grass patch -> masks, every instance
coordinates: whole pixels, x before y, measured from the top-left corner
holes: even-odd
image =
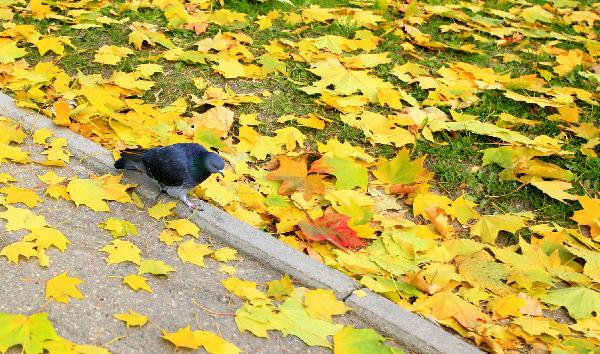
[[[275,0],[261,3],[243,0],[227,1],[225,8],[247,14],[246,24],[220,27],[212,25],[201,36],[184,29],[169,29],[164,10],[156,8],[141,8],[136,11],[126,10],[119,15],[129,18],[129,22],[82,30],[64,26],[52,19],[40,20],[17,15],[14,20],[17,24],[31,24],[41,33],[68,36],[76,49],[67,49],[66,54],[58,59],[58,63],[69,75],[100,73],[107,79],[114,71],[132,72],[141,63],[155,62],[163,66],[164,75],[155,75],[155,86],[142,96],[145,101],[165,106],[179,98],[203,95],[191,82],[194,77],[205,77],[213,86],[233,88],[237,92],[256,94],[265,91],[273,93],[260,104],[247,104],[235,108],[236,114],[258,113],[263,123],[256,128],[262,134],[269,135],[275,130],[289,125],[297,127],[306,135],[308,148],[315,150],[317,142],[324,142],[333,137],[358,145],[376,157],[393,158],[399,150],[391,145],[371,145],[361,130],[353,128],[340,121],[340,112],[314,102],[319,97],[309,95],[299,90],[302,85],[310,85],[319,78],[308,71],[308,64],[292,60],[285,61],[288,76],[270,75],[264,80],[227,80],[210,70],[212,63],[198,64],[166,61],[158,56],[165,49],[158,45],[124,58],[114,67],[92,62],[96,52],[102,44],[128,46],[129,24],[133,22],[153,23],[183,50],[194,50],[196,41],[227,31],[251,33],[254,42],[250,50],[256,58],[266,52],[264,46],[275,40],[297,42],[303,39],[330,35],[353,38],[358,30],[364,30],[351,21],[313,22],[302,32],[292,33],[296,26],[290,26],[280,18],[273,22],[273,27],[259,31],[255,20],[274,11],[289,12],[293,7]],[[469,25],[452,12],[431,15],[423,24],[412,24],[433,40],[454,48],[474,42],[481,54],[451,49],[433,50],[416,44],[414,54],[400,48],[402,43],[411,43],[411,39],[398,28],[374,27],[371,31],[384,39],[372,53],[388,52],[392,62],[374,67],[370,72],[404,90],[421,103],[430,95],[418,82],[405,83],[391,73],[395,65],[417,62],[428,68],[429,74],[436,76],[438,71],[454,62],[464,62],[483,68],[492,68],[497,73],[510,73],[511,77],[535,74],[542,68],[552,73],[552,67],[542,64],[554,61],[555,57],[538,50],[542,42],[527,38],[515,45],[497,46],[497,37],[478,28],[470,32],[440,31],[446,25]],[[481,166],[481,151],[499,142],[488,137],[467,133],[441,133],[435,135],[435,140],[446,144],[434,144],[420,139],[413,149],[413,156],[428,155],[427,166],[435,175],[434,188],[454,197],[466,192],[476,199],[484,210],[519,211],[532,208],[545,219],[568,224],[576,203],[562,203],[552,199],[533,187],[523,187],[519,181],[498,181],[499,166]],[[455,107],[457,111],[477,116],[482,122],[495,123],[500,113],[508,113],[517,117],[539,121],[535,126],[520,125],[513,129],[531,137],[542,135],[557,137],[564,132],[564,124],[546,119],[557,110],[524,103],[516,103],[498,90],[484,89],[477,93],[479,101],[463,109]],[[577,175],[574,190],[581,192],[600,190],[600,159],[586,157],[577,152],[584,140],[572,137],[563,149],[578,153],[571,159],[552,157],[543,159],[570,170]],[[294,122],[277,123],[277,117],[290,114],[303,116],[312,113],[331,119],[324,130],[309,129]],[[576,87],[592,92],[597,89],[597,84],[576,73],[580,68],[564,76],[552,75],[549,85]],[[480,13],[465,9],[464,14],[479,24],[498,22],[498,18],[486,12],[490,7],[508,12],[512,6],[509,2],[488,3]],[[341,0],[293,0],[296,6],[318,5],[323,7],[356,6],[350,2]],[[600,123],[600,109],[588,104],[579,104],[581,122]],[[32,64],[53,60],[51,53],[42,57],[33,49],[26,59]],[[553,24],[547,28],[569,35],[576,34],[571,27],[563,24]],[[391,10],[382,14],[388,20],[402,19],[404,15]],[[368,109],[383,114],[396,114],[394,110],[373,105]],[[517,54],[522,62],[503,62],[503,54]],[[98,10],[99,15],[112,16],[111,5]],[[556,46],[565,49],[578,48],[579,44],[568,44],[563,41]],[[445,2],[433,0],[428,4],[444,6]],[[449,114],[450,107],[443,106],[442,110]],[[343,53],[348,56],[356,53]]]

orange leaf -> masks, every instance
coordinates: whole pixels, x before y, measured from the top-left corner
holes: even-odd
[[[323,194],[325,190],[325,187],[323,183],[323,176],[317,175],[307,175],[307,170],[306,159],[302,158],[301,160],[294,159],[283,155],[279,157],[279,168],[268,175],[267,178],[271,180],[281,181],[282,182],[279,188],[279,195],[289,195],[296,191],[303,191],[305,200],[309,200],[313,194]]]
[[[299,223],[302,233],[307,239],[317,241],[327,240],[339,247],[344,248],[356,248],[365,246],[365,243],[360,239],[355,231],[348,227],[349,217],[338,213],[329,213],[317,219],[313,222],[309,222],[305,220]]]
[[[70,106],[69,103],[63,100],[60,100],[55,103],[55,117],[54,122],[59,125],[67,126],[71,123],[69,119],[70,110]]]

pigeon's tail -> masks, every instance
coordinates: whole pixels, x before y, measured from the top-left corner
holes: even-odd
[[[114,167],[118,169],[132,170],[136,170],[144,172],[147,171],[143,163],[142,158],[143,154],[147,151],[147,149],[143,149],[127,149],[121,152],[121,158],[115,162]]]

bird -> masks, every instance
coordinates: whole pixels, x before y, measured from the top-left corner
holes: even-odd
[[[199,206],[189,201],[187,196],[190,191],[209,177],[212,173],[218,173],[224,176],[224,160],[217,154],[206,149],[202,145],[195,143],[179,143],[166,146],[146,149],[143,148],[126,149],[121,152],[121,157],[114,164],[115,169],[132,170],[142,172],[159,183],[161,192],[181,200],[191,209],[197,209]]]

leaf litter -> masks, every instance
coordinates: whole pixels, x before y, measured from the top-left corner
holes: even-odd
[[[486,3],[443,3],[381,1],[329,8],[313,5],[275,10],[256,16],[209,3],[69,3],[95,16],[87,16],[59,5],[31,1],[26,8],[10,1],[0,6],[4,29],[0,34],[1,87],[14,95],[19,106],[33,108],[114,151],[127,147],[147,147],[190,141],[219,149],[229,163],[223,182],[210,179],[194,192],[244,221],[276,233],[283,242],[355,278],[360,283],[405,308],[435,320],[487,350],[501,352],[536,348],[559,353],[598,347],[598,249],[600,199],[592,181],[581,181],[569,161],[582,157],[596,159],[600,130],[594,108],[598,103],[598,7],[575,1],[553,1],[540,5],[511,1],[508,6]],[[265,338],[271,329],[298,336],[307,344],[331,347],[330,335],[336,352],[349,352],[358,345],[388,352],[377,333],[324,321],[332,315],[312,306],[316,291],[273,283],[265,294],[250,283],[230,278],[224,285],[247,302],[235,313],[239,329]],[[481,137],[490,146],[478,151],[481,167],[498,167],[497,181],[516,181],[525,188],[579,209],[571,216],[576,225],[544,218],[544,211],[480,208],[469,189],[457,197],[438,193],[435,174],[427,169],[428,156],[414,156],[417,144],[447,145],[453,137],[470,134]],[[50,265],[44,250],[52,246],[64,251],[69,241],[32,210],[40,200],[36,194],[10,185],[0,188],[6,231],[28,229],[32,235],[3,247],[0,253],[12,262],[35,256],[42,267]],[[46,176],[46,194],[98,211],[110,212],[108,201],[133,202],[129,190],[136,186],[120,184],[120,175],[62,179]],[[102,71],[69,74],[61,59],[77,50],[70,35],[42,34],[34,24],[46,19],[75,33],[126,24],[127,43],[104,43],[92,53]],[[272,93],[237,91],[234,80],[283,81],[315,103],[308,114],[279,114],[275,128],[262,130],[271,117],[251,111],[272,100]],[[206,77],[220,75],[228,85],[197,77],[189,80],[196,89],[161,107],[148,98],[171,64],[201,68]],[[198,231],[180,220],[169,220],[160,240],[177,247],[182,260],[204,267],[205,255],[226,262],[235,256],[183,238],[187,235],[197,237]],[[139,273],[122,280],[133,289],[151,291],[142,274],[167,275],[175,269],[159,260],[144,259],[123,240],[117,238],[104,248],[108,264],[126,261],[141,265]],[[31,163],[31,156],[18,147],[27,134],[8,118],[0,118],[0,162]],[[43,165],[62,166],[70,161],[66,142],[41,129],[32,138],[45,148]],[[207,333],[187,327],[162,334],[176,346],[227,346]],[[522,109],[490,116],[469,113],[490,96]],[[487,66],[472,59],[480,56],[495,57],[498,51],[503,64],[531,62],[526,72]],[[318,134],[342,124],[363,133],[363,145],[334,134]],[[103,226],[115,237],[125,238],[136,229],[114,218]],[[158,23],[134,22],[125,15],[157,10],[162,16]],[[159,204],[148,211],[156,220],[170,216],[174,204]],[[559,323],[546,314],[562,306],[575,323]],[[259,38],[275,28],[282,34],[266,43]],[[189,32],[196,41],[189,46],[176,34]],[[145,57],[146,64],[120,65],[131,58]],[[517,240],[507,246],[498,239],[512,234]],[[353,29],[342,36],[331,32],[335,27]],[[442,63],[429,60],[431,54],[447,57]],[[400,48],[393,52],[380,49],[391,43]],[[553,123],[554,130],[534,129]],[[301,81],[292,71],[302,70]],[[0,180],[12,183],[10,174]]]

